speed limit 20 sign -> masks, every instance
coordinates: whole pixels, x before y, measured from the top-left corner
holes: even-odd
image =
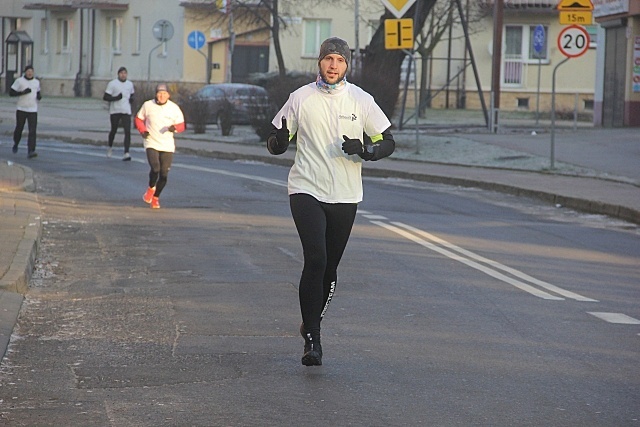
[[[584,54],[588,50],[590,42],[589,34],[584,27],[577,25],[572,25],[564,28],[560,33],[557,40],[558,46],[562,54],[570,58],[578,57]]]

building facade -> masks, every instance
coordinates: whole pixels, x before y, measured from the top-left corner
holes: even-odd
[[[595,20],[600,24],[600,34],[604,41],[602,48],[598,50],[597,75],[595,89],[594,124],[605,127],[640,126],[640,0],[593,0]]]
[[[147,0],[5,0],[0,3],[0,29],[3,41],[0,83],[5,94],[15,78],[19,77],[25,65],[33,65],[42,84],[43,93],[53,96],[84,96],[101,97],[108,81],[116,77],[118,68],[124,65],[128,70],[130,79],[136,83],[165,81],[196,89],[209,82],[240,81],[246,77],[246,70],[268,71],[269,31],[262,25],[254,25],[252,20],[237,16],[230,36],[229,14],[221,11],[209,1]],[[232,38],[239,63],[235,75],[227,71],[232,69],[229,48]]]
[[[133,83],[165,81],[196,89],[207,83],[246,81],[253,72],[277,72],[278,68],[270,26],[274,23],[269,10],[261,7],[261,1],[243,0],[241,9],[231,0],[6,0],[0,3],[0,29],[3,38],[0,83],[4,93],[28,62],[33,64],[46,94],[53,96],[86,96],[101,97],[107,82],[114,78],[120,66],[126,66]],[[500,108],[504,111],[551,111],[552,83],[555,67],[565,58],[558,48],[557,38],[564,26],[558,22],[557,0],[505,0],[502,27],[502,55],[500,63]],[[626,77],[622,98],[615,94],[610,101],[611,88],[603,86],[610,83],[611,65],[617,61],[606,45],[620,47],[615,38],[622,32],[626,41],[626,71],[630,69],[635,53],[631,35],[638,35],[637,11],[639,0],[615,0],[622,3],[622,10],[614,8],[596,15],[596,21],[623,23],[623,30],[600,29],[596,22],[586,26],[591,37],[589,49],[584,55],[570,60],[556,70],[556,110],[592,114],[597,125],[634,125],[640,96]],[[429,104],[433,108],[481,108],[478,86],[482,89],[485,103],[489,103],[492,77],[493,0],[461,0],[470,19],[471,45],[480,81],[475,81],[461,25],[454,25],[427,58],[418,58],[419,68],[413,75],[424,81],[435,95]],[[367,46],[381,22],[384,6],[380,0],[346,0],[328,5],[312,0],[280,0],[280,43],[286,70],[315,73],[320,42],[331,35],[346,39],[355,52]],[[545,36],[541,52],[534,49],[534,30],[543,27]],[[610,103],[624,99],[622,122],[615,113],[621,107]],[[614,0],[594,0],[597,10],[599,2],[609,4]],[[613,114],[617,121],[607,119]]]

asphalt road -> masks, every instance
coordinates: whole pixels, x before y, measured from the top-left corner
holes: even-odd
[[[149,209],[140,199],[146,185],[147,167],[142,152],[134,152],[132,163],[105,158],[103,148],[42,143],[38,150],[47,154],[32,163],[43,213],[43,235],[38,266],[0,374],[0,422],[13,426],[219,426],[311,425],[396,426],[418,425],[457,426],[636,426],[640,420],[640,300],[638,292],[640,250],[637,231],[611,219],[581,214],[498,193],[390,179],[367,179],[357,221],[339,271],[338,290],[323,325],[323,367],[303,367],[296,285],[302,265],[300,244],[289,213],[286,192],[286,168],[252,162],[233,162],[177,155],[158,211]]]

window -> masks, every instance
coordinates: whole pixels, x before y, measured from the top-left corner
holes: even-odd
[[[502,76],[504,84],[517,85],[522,84],[523,78],[523,47],[524,45],[523,40],[524,36],[523,31],[523,27],[519,26],[507,26],[505,29],[505,47]]]
[[[121,53],[121,41],[122,19],[120,18],[110,18],[110,33],[111,49],[113,53]]]
[[[141,37],[142,32],[141,27],[141,18],[139,17],[134,17],[135,33],[135,42],[133,54],[139,54],[141,51]]]
[[[58,19],[58,35],[59,33],[58,42],[58,53],[69,53],[71,50],[71,22],[66,19]]]
[[[529,108],[529,98],[517,98],[517,108],[519,109],[523,109],[528,110]]]
[[[598,40],[597,33],[598,35],[597,28],[599,28],[595,25],[587,25],[589,26],[584,26],[586,30],[589,35],[590,43],[589,47],[592,48],[597,48],[597,42]]]
[[[406,83],[407,73],[409,66],[411,66],[411,70],[409,76],[409,81],[408,83],[409,87],[414,87],[415,82],[416,70],[416,64],[412,60],[409,55],[405,56],[401,65],[401,70],[400,87],[404,87]]]
[[[544,63],[548,61],[548,48],[549,34],[548,27],[544,25],[544,42],[539,57],[534,48],[534,33],[537,25],[510,25],[505,27],[505,54],[521,58],[527,62],[532,63],[536,63],[540,57]]]
[[[502,75],[504,85],[521,86],[526,80],[527,64],[538,64],[540,61],[548,65],[548,27],[543,27],[545,30],[545,36],[541,52],[537,54],[534,48],[534,33],[537,25],[506,25],[504,33],[504,55]]]
[[[594,107],[594,101],[591,99],[584,99],[583,102],[583,109],[589,111],[593,111]]]
[[[40,45],[41,49],[41,54],[45,55],[49,53],[49,39],[48,24],[48,20],[44,17],[41,21]]]
[[[331,20],[314,20],[312,19],[308,20],[304,19],[304,35],[303,56],[308,57],[315,57],[318,55],[319,47],[323,41],[331,36]]]

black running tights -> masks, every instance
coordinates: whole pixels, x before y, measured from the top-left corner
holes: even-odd
[[[110,122],[111,126],[110,131],[108,137],[108,143],[109,147],[112,147],[114,142],[115,136],[119,125],[121,122],[124,130],[124,152],[128,153],[130,149],[131,133],[131,115],[127,114],[122,114],[116,113],[110,115]]]
[[[334,293],[337,279],[337,268],[349,238],[357,210],[357,204],[345,203],[333,204],[323,203],[306,194],[292,194],[290,198],[290,209],[303,247],[304,265],[299,286],[299,299],[303,322],[307,332],[319,333],[321,320],[324,315]]]
[[[16,110],[16,126],[14,130],[13,139],[15,145],[19,144],[26,121],[28,124],[28,152],[30,153],[35,151],[36,147],[36,137],[38,116],[37,112],[27,112],[20,110]]]
[[[151,148],[147,148],[146,153],[149,165],[150,165],[149,180],[149,187],[155,187],[156,188],[154,196],[159,197],[167,182],[169,172],[173,158],[173,153],[171,152],[158,151]]]

